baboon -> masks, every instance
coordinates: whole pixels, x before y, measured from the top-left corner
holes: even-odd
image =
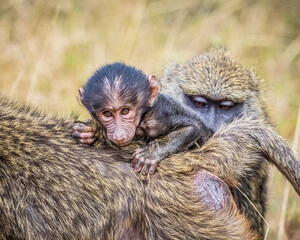
[[[147,179],[141,180],[138,174],[133,171],[130,165],[131,156],[110,148],[104,148],[99,151],[82,148],[76,144],[71,134],[74,118],[66,119],[48,118],[37,111],[27,106],[21,107],[1,95],[0,100],[0,224],[0,239],[150,239],[257,239],[255,233],[249,229],[249,223],[237,209],[227,186],[223,181],[212,174],[202,169],[194,169],[187,165],[186,171],[181,164],[179,173],[162,166],[159,174],[154,174],[151,180]]]
[[[213,137],[208,140],[206,144],[189,152],[176,154],[162,161],[154,175],[150,178],[140,179],[140,175],[134,172],[130,166],[131,156],[122,151],[104,147],[100,150],[88,149],[76,145],[71,133],[74,119],[66,119],[48,118],[37,111],[27,106],[20,107],[5,97],[0,98],[0,239],[257,239],[255,232],[251,231],[247,220],[237,209],[227,186],[218,176],[222,178],[230,186],[241,186],[244,176],[252,177],[256,174],[255,167],[263,160],[261,156],[265,156],[267,160],[275,164],[291,182],[300,195],[300,162],[294,152],[288,148],[280,136],[269,127],[264,125],[262,121],[249,118],[237,120],[218,130]],[[268,140],[262,142],[262,138]]]
[[[263,99],[261,87],[261,80],[256,77],[254,71],[249,71],[233,59],[227,51],[223,49],[212,50],[184,63],[171,65],[166,69],[161,80],[162,85],[161,92],[167,94],[183,104],[191,112],[197,115],[207,128],[217,133],[220,127],[227,123],[232,121],[237,118],[250,117],[256,119],[260,119],[266,124],[270,123],[269,117]],[[241,212],[246,214],[247,218],[251,221],[252,227],[255,231],[259,232],[261,239],[264,234],[264,223],[258,212],[253,207],[249,201],[253,203],[261,214],[265,216],[267,169],[267,161],[263,161],[266,155],[260,155],[260,161],[249,170],[256,172],[255,179],[246,174],[241,179],[241,191],[246,194],[249,199],[245,198],[242,193],[235,188],[231,189]],[[91,143],[90,139],[93,135],[90,127],[82,125],[79,131],[88,133],[81,133],[83,143]],[[255,140],[261,142],[270,141],[263,134],[261,137]],[[278,155],[284,157],[284,151]],[[249,146],[254,145],[250,141]],[[97,137],[101,136],[104,134],[98,134]],[[269,142],[270,146],[274,142]],[[231,164],[228,168],[233,168]]]
[[[207,127],[214,129],[216,131],[226,122],[232,121],[233,118],[239,118],[243,116],[248,116],[261,119],[270,124],[269,116],[266,109],[261,88],[261,80],[256,77],[254,72],[246,69],[234,59],[230,55],[224,48],[207,52],[184,63],[171,65],[166,69],[162,78],[162,92],[175,97],[200,117]],[[251,201],[264,217],[266,209],[266,191],[267,173],[268,169],[266,161],[262,161],[257,165],[252,167],[256,173],[255,178],[249,178],[247,175],[243,177],[242,182],[241,190]],[[264,233],[264,224],[263,220],[245,197],[238,190],[232,189],[237,197],[237,203],[240,211],[246,214],[247,218],[251,220],[252,228],[260,233],[261,238]],[[269,141],[262,136],[262,139],[256,139],[260,142]],[[266,158],[262,154],[261,159]],[[284,156],[284,152],[280,154]]]
[[[104,130],[108,140],[118,146],[124,146],[129,144],[135,137],[143,138],[147,140],[151,140],[146,147],[135,150],[132,164],[136,172],[141,171],[142,174],[153,174],[158,162],[170,154],[186,149],[197,141],[202,143],[208,139],[212,134],[212,130],[208,129],[196,115],[185,110],[184,106],[169,96],[164,94],[159,94],[159,88],[157,80],[154,75],[150,75],[148,79],[142,71],[130,66],[116,62],[118,63],[108,64],[98,69],[89,79],[83,88],[79,89],[81,103],[82,103],[96,120],[100,123]],[[80,133],[75,131],[75,136]]]

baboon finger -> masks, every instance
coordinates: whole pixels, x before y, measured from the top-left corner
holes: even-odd
[[[136,154],[135,154],[134,158],[138,160],[136,161],[141,161],[140,159],[143,159],[142,162],[143,160],[144,162],[143,155],[138,153]]]
[[[75,123],[73,127],[72,126],[73,131],[84,132],[92,132],[93,134],[93,130],[91,126],[87,126],[81,123]]]
[[[94,134],[93,132],[82,133],[80,132],[75,132],[73,133],[73,137],[74,137],[82,139],[89,139],[93,138]]]
[[[140,158],[137,163],[136,165],[135,163],[134,171],[136,172],[140,172],[144,164],[144,158]]]
[[[150,166],[152,165],[150,164],[148,159],[144,161],[146,162],[145,163],[141,171],[142,174],[144,175],[148,174]]]
[[[143,150],[140,148],[139,148],[135,150],[133,154],[133,156],[135,156]]]
[[[132,161],[131,164],[132,168],[133,167],[138,163],[139,159],[138,157],[134,156]]]
[[[156,162],[155,164],[151,164],[149,170],[149,174],[151,174],[151,175],[155,173],[155,169],[157,165]]]

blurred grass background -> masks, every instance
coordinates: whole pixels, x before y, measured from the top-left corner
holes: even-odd
[[[200,54],[211,47],[225,46],[244,65],[248,68],[254,67],[258,75],[265,79],[267,88],[267,102],[273,119],[278,131],[292,146],[300,98],[300,0],[294,0],[261,0],[245,1],[237,0],[221,1],[215,0],[207,1],[191,0],[187,1],[175,0],[162,1],[148,0],[99,1],[95,0],[42,1],[28,0],[0,0],[0,90],[11,96],[33,104],[51,114],[68,114],[75,111],[84,119],[88,116],[76,100],[77,90],[100,64],[121,60],[143,69],[148,74],[153,73],[160,74],[168,61],[182,62]],[[292,189],[288,196],[284,191],[285,179],[272,167],[270,173],[268,210],[267,219],[271,229],[267,239],[300,239],[300,199]],[[283,212],[282,205],[284,196],[288,197],[285,219],[280,222],[280,216]],[[285,230],[282,238],[278,234],[278,230],[284,226]]]

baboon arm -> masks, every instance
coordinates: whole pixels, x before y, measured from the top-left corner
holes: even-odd
[[[193,144],[194,144],[199,137],[198,137],[201,133],[200,127],[192,125],[190,126],[186,126],[174,131],[173,131],[166,135],[162,137],[155,140],[149,144],[156,152],[154,153],[158,155],[159,160],[163,159],[169,155],[186,149]],[[151,147],[150,148],[149,150],[151,150]],[[153,155],[153,150],[152,153]]]
[[[265,159],[274,164],[291,183],[298,194],[300,195],[300,162],[299,157],[294,151],[289,148],[283,138],[276,133],[270,126],[266,126],[262,121],[248,118],[241,118],[223,127],[202,147],[181,155],[174,157],[170,161],[162,161],[162,164],[174,164],[174,167],[184,170],[188,166],[192,168],[199,167],[205,168],[215,174],[226,182],[229,186],[239,186],[243,177],[255,175],[255,171],[262,162]],[[186,160],[186,164],[181,163]]]
[[[238,180],[246,174],[254,174],[257,165],[261,164],[261,160],[265,159],[274,164],[287,178],[300,196],[300,160],[296,153],[288,147],[284,139],[280,136],[270,127],[265,125],[260,120],[239,119],[221,129],[202,149],[203,156],[199,162],[200,164],[205,161],[205,165],[214,159],[218,162],[217,165],[224,169],[219,172],[226,174],[229,179],[233,176]]]
[[[166,135],[152,141],[145,147],[136,150],[133,156],[132,166],[133,166],[136,172],[141,171],[142,174],[147,174],[148,172],[152,175],[155,171],[155,168],[159,162],[167,156],[185,149],[189,147],[189,145],[194,144],[198,138],[201,133],[201,131],[199,127],[192,125],[190,126],[186,126],[179,129],[173,131]]]

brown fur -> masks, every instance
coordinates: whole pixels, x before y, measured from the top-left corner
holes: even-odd
[[[238,211],[232,199],[228,200],[230,204],[219,210],[211,209],[205,202],[202,193],[208,190],[200,188],[211,178],[204,174],[208,180],[201,184],[201,178],[204,170],[196,170],[197,159],[211,159],[207,155],[219,150],[214,148],[203,152],[195,151],[194,166],[182,164],[182,159],[176,158],[165,162],[166,165],[172,164],[172,168],[162,166],[159,171],[150,178],[142,180],[131,168],[129,162],[130,158],[126,159],[122,157],[123,153],[107,148],[103,148],[99,151],[82,148],[76,144],[71,136],[74,119],[66,119],[48,118],[34,110],[27,107],[21,107],[0,96],[0,231],[0,239],[184,239],[256,239],[255,234],[249,230],[249,225],[246,219]],[[230,179],[225,179],[231,184],[236,181],[234,177],[235,171]],[[236,141],[230,144],[240,144]]]
[[[298,193],[300,193],[300,162],[294,152],[288,148],[282,138],[269,127],[264,125],[260,120],[244,119],[237,120],[220,129],[203,147],[186,153],[177,154],[161,163],[156,174],[150,178],[142,179],[132,171],[129,163],[131,159],[122,157],[123,153],[105,147],[98,151],[78,147],[71,136],[73,119],[48,118],[27,107],[20,107],[0,96],[0,239],[206,239],[256,239],[255,234],[249,230],[249,225],[244,216],[240,214],[232,200],[227,200],[230,204],[223,207],[210,209],[203,194],[205,194],[207,181],[215,181],[202,171],[202,167],[222,178],[230,186],[240,185],[242,178],[255,176],[256,172],[254,166],[263,161],[262,156],[277,166],[292,183]],[[262,137],[268,141],[263,142],[259,141]]]
[[[162,91],[174,97],[178,100],[184,102],[184,95],[198,95],[208,97],[214,100],[230,100],[234,102],[243,104],[242,115],[254,118],[260,118],[269,124],[269,119],[263,99],[263,94],[261,88],[261,80],[256,77],[254,72],[246,69],[234,59],[230,55],[225,49],[220,49],[207,52],[184,63],[171,65],[165,71],[162,80]],[[248,197],[262,215],[265,215],[266,206],[266,199],[267,163],[262,155],[258,164],[252,166],[252,170],[256,172],[255,178],[244,176],[243,175],[241,189]],[[246,216],[251,220],[253,228],[260,233],[261,237],[264,235],[264,224],[263,220],[245,197],[236,190],[234,190],[238,196],[238,202],[241,212],[245,212]],[[261,139],[256,140],[260,142],[264,142],[269,140],[263,134]],[[235,164],[231,162],[228,168],[232,168]],[[247,143],[251,146],[253,142]],[[284,155],[281,152],[280,156]]]
[[[184,162],[183,167],[186,171],[188,164],[191,168],[200,167],[206,169],[219,177],[232,187],[236,186],[240,187],[244,184],[242,180],[245,178],[256,178],[258,169],[254,168],[265,160],[275,165],[289,180],[298,194],[300,196],[300,160],[298,155],[288,147],[284,139],[280,136],[269,126],[263,123],[263,121],[250,118],[242,118],[234,121],[229,124],[225,125],[209,140],[202,147],[186,153],[172,156],[172,160],[176,159],[170,168],[180,172],[181,168],[179,158]],[[168,165],[172,161],[168,161]],[[261,141],[262,138],[266,141]],[[162,168],[165,165],[161,164]]]
[[[261,119],[261,124],[269,124],[269,117],[263,99],[263,94],[261,88],[261,80],[256,77],[254,71],[249,71],[231,57],[230,54],[223,49],[213,50],[182,64],[176,64],[167,68],[162,79],[162,92],[166,93],[170,95],[185,104],[185,99],[184,95],[195,95],[207,97],[214,100],[229,100],[243,105],[240,117],[246,116],[255,119]],[[242,191],[248,196],[249,200],[242,195],[236,188],[232,188],[233,193],[237,196],[237,202],[241,212],[246,214],[247,218],[252,222],[252,228],[259,233],[262,239],[264,235],[264,222],[255,208],[250,204],[249,199],[256,207],[261,214],[265,215],[266,195],[267,167],[267,161],[264,161],[265,154],[256,155],[257,159],[254,165],[247,155],[239,155],[243,159],[234,158],[230,158],[234,152],[227,151],[228,159],[237,159],[236,163],[231,161],[220,163],[209,170],[215,173],[225,179],[230,177],[230,172],[234,166],[241,161],[247,160],[250,161],[246,168],[241,168],[241,174],[236,184],[239,184]],[[250,138],[248,144],[240,145],[247,149],[254,146],[261,148],[257,143],[252,141],[258,141],[262,146],[265,141],[267,146],[274,150],[274,140],[266,138],[276,133],[261,133],[259,138]],[[102,147],[106,141],[104,135],[98,127],[94,126],[95,132],[97,139],[95,146]],[[286,152],[283,147],[282,152],[275,151],[266,153],[273,158],[282,158]],[[285,174],[295,176],[299,180],[299,173],[291,170],[292,163],[289,163],[290,171]],[[130,152],[139,146],[138,144],[125,147]],[[298,183],[296,179],[291,179],[295,187]],[[277,166],[282,169],[286,168],[283,163]],[[248,125],[248,118],[244,118],[245,126]],[[218,145],[222,149],[221,141]],[[243,138],[242,134],[237,136]],[[215,135],[212,140],[214,142]],[[254,174],[246,174],[250,172]],[[237,176],[233,175],[234,179]],[[216,148],[214,151],[218,152]]]

